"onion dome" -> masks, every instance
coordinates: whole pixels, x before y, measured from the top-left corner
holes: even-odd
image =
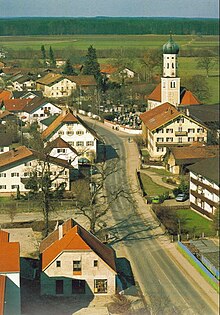
[[[172,36],[171,34],[170,37],[169,41],[165,44],[163,46],[163,53],[166,54],[178,54],[179,50],[179,46],[173,41]]]

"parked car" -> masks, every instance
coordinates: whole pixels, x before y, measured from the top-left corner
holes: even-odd
[[[158,196],[156,196],[152,198],[151,201],[152,204],[158,204],[162,203],[162,201],[160,197]]]
[[[189,197],[189,195],[185,193],[180,193],[182,194],[178,194],[175,199],[176,201],[181,202],[186,201]]]

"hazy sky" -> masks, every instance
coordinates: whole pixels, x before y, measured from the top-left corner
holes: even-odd
[[[218,17],[219,7],[219,0],[0,0],[0,17],[13,17],[36,16],[66,16],[71,17],[86,16],[84,17],[93,16],[155,16],[190,17]]]

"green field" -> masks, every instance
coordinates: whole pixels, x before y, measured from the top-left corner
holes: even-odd
[[[192,210],[188,209],[189,210],[179,210],[177,211],[177,215],[180,220],[181,228],[185,231],[190,234],[201,235],[203,232],[207,237],[216,233],[213,230],[212,223],[213,222],[198,214]]]
[[[59,49],[70,48],[82,50],[86,50],[90,45],[94,45],[97,50],[102,49],[109,49],[132,48],[140,49],[155,48],[160,48],[168,39],[169,35],[57,35],[55,36],[4,36],[0,37],[0,45],[6,49],[22,50],[29,48],[36,50],[40,49],[41,45],[44,45],[47,50],[51,45],[54,50]],[[202,36],[202,37],[191,35],[178,35],[173,37],[179,45],[181,49],[203,48],[210,49],[210,47],[218,47],[219,43],[218,36]]]
[[[172,192],[169,189],[159,185],[152,181],[152,180],[148,175],[141,173],[140,172],[140,177],[142,184],[144,192],[147,196],[151,196],[151,197],[155,196],[159,196],[167,192]]]

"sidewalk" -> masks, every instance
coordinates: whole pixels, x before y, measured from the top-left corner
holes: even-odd
[[[218,294],[207,282],[199,273],[178,250],[175,243],[171,243],[167,236],[163,235],[158,241],[165,249],[167,253],[173,260],[185,275],[190,278],[193,285],[199,290],[200,294],[206,298],[206,300],[208,296],[211,302],[212,300],[212,304],[215,309],[218,307],[219,302],[218,298]],[[130,181],[131,187],[135,191],[137,186],[135,173],[138,168],[139,162],[139,153],[135,142],[126,142],[125,145],[126,151],[127,169],[127,173]],[[145,221],[155,221],[151,211],[151,206],[147,205],[143,197],[138,192],[134,192],[134,197],[136,201],[138,206],[138,210],[139,214],[143,217]],[[154,233],[158,233],[163,234],[162,228],[158,227]],[[158,185],[160,183],[157,181]]]

